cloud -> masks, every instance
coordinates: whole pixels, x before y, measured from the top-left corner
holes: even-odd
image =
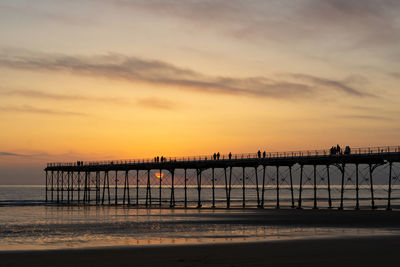
[[[0,67],[34,71],[59,71],[82,75],[102,77],[113,79],[121,79],[133,82],[142,82],[164,86],[170,86],[192,91],[236,95],[243,95],[257,97],[284,98],[310,97],[317,96],[320,91],[321,87],[337,90],[349,95],[362,96],[369,96],[369,94],[356,89],[345,82],[302,74],[291,75],[291,79],[279,80],[263,77],[232,77],[205,75],[190,69],[178,67],[162,61],[145,59],[113,53],[91,56],[73,56],[69,55],[36,53],[24,51],[3,51],[0,55]],[[52,95],[46,97],[57,97]]]
[[[0,156],[13,157],[28,157],[29,155],[20,154],[9,152],[4,152],[0,151]]]
[[[35,107],[27,105],[22,105],[24,106],[0,106],[0,111],[8,112],[27,113],[31,113],[42,114],[51,115],[72,116],[87,116],[87,114],[78,112],[66,111],[57,110],[40,108]]]
[[[366,92],[362,92],[354,88],[349,85],[344,81],[335,80],[317,77],[316,76],[301,74],[288,74],[291,76],[297,79],[304,80],[308,81],[315,85],[319,86],[328,87],[351,95],[360,96],[375,96],[371,94]],[[350,78],[346,80],[354,80]]]
[[[324,42],[330,46],[334,40],[335,46],[352,45],[358,44],[358,49],[371,46],[392,44],[400,41],[400,34],[398,20],[398,15],[400,11],[400,2],[396,0],[366,0],[360,1],[338,0],[301,0],[297,1],[283,0],[269,1],[257,0],[251,1],[231,0],[227,1],[221,0],[206,0],[202,1],[192,0],[181,1],[177,0],[113,0],[114,5],[125,9],[130,8],[135,11],[142,10],[159,17],[169,16],[180,20],[184,20],[186,25],[191,25],[202,31],[207,30],[215,30],[226,33],[242,40],[252,41],[256,39],[268,41],[290,41],[294,40],[298,43],[303,41]]]
[[[393,118],[383,116],[365,115],[341,115],[336,117],[339,117],[337,118],[350,119],[359,119],[366,120],[383,121],[393,121]]]
[[[143,98],[138,100],[137,103],[139,105],[146,107],[158,109],[167,110],[171,110],[175,108],[175,103],[168,100],[155,97],[149,97],[147,98]]]
[[[100,97],[80,95],[58,94],[41,91],[35,90],[10,90],[8,91],[0,92],[0,95],[9,96],[21,96],[31,98],[43,99],[47,99],[61,101],[92,101],[97,102],[112,103],[120,105],[121,104],[125,104],[129,105],[130,103],[123,99],[112,97]]]

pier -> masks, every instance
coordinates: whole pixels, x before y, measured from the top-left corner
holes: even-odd
[[[217,159],[212,155],[176,158],[172,157],[132,160],[104,161],[88,162],[82,161],[63,163],[48,163],[45,169],[45,201],[61,205],[127,205],[140,207],[199,208],[229,208],[233,207],[248,208],[308,208],[317,209],[322,208],[335,209],[400,209],[400,204],[392,204],[400,199],[400,191],[395,188],[400,185],[400,146],[390,147],[352,148],[350,153],[332,153],[329,149],[321,150],[220,155]],[[386,195],[376,196],[376,186]]]

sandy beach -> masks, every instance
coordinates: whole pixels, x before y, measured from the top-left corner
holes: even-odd
[[[276,241],[253,243],[210,244],[194,245],[179,245],[163,246],[106,248],[59,250],[7,252],[0,252],[0,260],[1,266],[102,266],[339,266],[385,266],[398,263],[398,249],[400,245],[400,236],[375,236],[377,237],[337,238]]]

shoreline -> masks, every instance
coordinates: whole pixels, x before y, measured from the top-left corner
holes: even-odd
[[[147,266],[259,266],[263,265],[282,266],[292,265],[301,266],[337,266],[337,264],[356,266],[372,266],[395,263],[398,261],[398,249],[400,245],[400,235],[380,235],[376,236],[349,236],[306,239],[292,239],[271,241],[249,242],[163,245],[154,245],[137,247],[129,246],[64,249],[29,251],[0,251],[0,261],[3,266],[99,266],[124,265]]]

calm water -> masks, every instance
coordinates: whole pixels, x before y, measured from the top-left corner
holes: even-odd
[[[341,228],[335,227],[273,226],[254,221],[255,216],[274,216],[273,213],[266,213],[262,210],[252,209],[245,210],[239,209],[228,210],[224,209],[145,209],[132,207],[110,206],[99,207],[93,206],[65,206],[47,205],[44,201],[44,188],[28,186],[0,186],[0,250],[72,248],[109,246],[173,244],[192,243],[264,241],[269,240],[300,238],[315,238],[329,236],[347,235],[400,234],[399,230],[395,229]],[[281,194],[281,200],[284,206],[290,206],[290,191],[284,189]],[[240,206],[241,194],[239,188],[232,190],[232,201]],[[384,188],[377,186],[376,191],[376,197],[384,199],[387,193]],[[305,189],[305,205],[311,205],[312,190]],[[196,190],[191,190],[188,197],[193,206],[196,198]],[[224,207],[223,197],[224,190],[217,193],[219,206]],[[162,200],[168,202],[169,192],[167,188],[161,193],[166,197]],[[267,204],[274,205],[272,191],[267,200]],[[346,198],[346,205],[351,208],[354,201],[350,198]],[[368,198],[368,190],[362,190],[362,197]],[[248,195],[250,200],[255,196],[249,190]],[[206,190],[203,195],[204,200],[209,199]],[[154,187],[154,197],[159,195]],[[204,207],[210,206],[210,202],[205,202]],[[365,208],[370,204],[365,199]],[[382,200],[382,208],[386,202]],[[131,197],[136,194],[133,190]],[[181,194],[178,189],[177,196]]]

